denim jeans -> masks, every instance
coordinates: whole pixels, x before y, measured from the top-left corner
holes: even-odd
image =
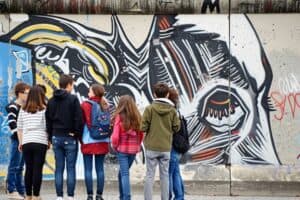
[[[155,174],[155,172],[157,164],[159,164],[160,179],[161,193],[161,199],[164,200],[168,200],[169,198],[169,170],[170,152],[160,152],[156,151],[146,150],[146,171],[145,186],[144,190],[145,200],[152,200],[153,192],[153,186]]]
[[[55,181],[56,193],[58,197],[62,197],[63,195],[63,175],[65,167],[65,163],[66,163],[67,169],[67,192],[68,196],[73,197],[74,195],[75,186],[76,182],[76,165],[78,149],[78,144],[76,139],[71,137],[60,137],[54,136],[53,135],[52,140],[53,149],[55,157]]]
[[[135,159],[136,154],[132,154],[118,153],[117,155],[120,167],[118,176],[119,184],[120,200],[130,200],[131,198],[130,179],[129,174],[129,170],[132,164]]]
[[[102,155],[83,155],[84,167],[85,182],[88,196],[89,195],[93,195],[93,179],[92,175],[93,167],[93,156],[95,159],[95,166],[97,178],[97,193],[98,195],[102,195],[103,194],[104,184],[104,178],[105,180],[104,173],[104,162],[105,154]]]
[[[18,140],[12,139],[11,140],[10,159],[8,167],[7,182],[7,189],[9,193],[11,193],[15,191],[17,191],[19,194],[24,195],[25,191],[23,176],[24,162],[22,154],[18,150],[19,143]]]
[[[173,199],[172,197],[173,191],[174,193],[174,200],[184,200],[184,186],[182,178],[180,173],[179,162],[180,154],[173,149],[171,151],[170,161],[169,172],[169,190],[170,200]]]

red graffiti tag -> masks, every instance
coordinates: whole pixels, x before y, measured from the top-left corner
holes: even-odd
[[[295,93],[283,94],[279,92],[272,92],[271,94],[271,98],[272,98],[275,104],[276,110],[278,110],[280,112],[276,114],[275,113],[274,118],[278,120],[281,120],[285,117],[283,116],[289,112],[291,113],[293,118],[295,118],[295,113],[296,115],[297,108],[300,109],[300,93]]]

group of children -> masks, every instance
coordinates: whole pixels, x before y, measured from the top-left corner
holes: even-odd
[[[83,132],[93,126],[92,121],[93,102],[99,104],[101,110],[109,110],[109,105],[104,96],[106,90],[99,84],[94,84],[89,88],[88,99],[81,104],[76,96],[71,94],[73,87],[73,80],[71,76],[62,74],[59,80],[59,89],[55,90],[52,98],[47,101],[45,95],[46,91],[44,86],[36,85],[31,87],[24,83],[18,83],[15,87],[16,100],[7,106],[8,120],[12,133],[11,154],[7,178],[7,187],[9,198],[30,200],[39,200],[42,180],[42,171],[47,150],[52,143],[55,159],[55,184],[57,200],[63,200],[63,174],[66,166],[67,172],[67,194],[69,200],[73,200],[76,181],[76,164],[79,141],[84,163],[84,172],[87,195],[87,200],[94,200],[92,171],[94,162],[97,178],[96,200],[103,200],[104,181],[105,177],[104,170],[104,159],[109,150],[109,144],[116,151],[119,164],[119,172],[118,176],[120,199],[124,200],[131,199],[129,171],[132,164],[143,143],[145,147],[146,163],[146,173],[144,191],[145,200],[151,200],[156,166],[159,165],[161,188],[161,199],[166,200],[173,199],[184,200],[184,188],[179,168],[180,155],[172,146],[172,137],[180,128],[180,120],[176,111],[179,101],[177,90],[168,87],[166,83],[157,83],[154,87],[154,102],[147,106],[142,117],[132,96],[127,95],[121,96],[111,119],[112,125],[112,133],[109,139],[105,138],[86,143],[83,139]],[[23,183],[22,176],[24,161],[26,166],[25,175],[25,188]]]

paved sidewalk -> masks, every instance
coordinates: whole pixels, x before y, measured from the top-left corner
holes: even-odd
[[[240,197],[216,196],[200,196],[190,195],[186,195],[185,200],[300,200],[300,197],[257,197],[253,196],[245,197]],[[117,200],[119,199],[117,194],[106,194],[103,196],[105,200]],[[53,194],[49,194],[45,195],[42,195],[43,200],[55,200],[56,196]],[[132,199],[133,200],[142,200],[145,198],[141,195],[134,195]],[[86,196],[84,195],[77,195],[75,199],[78,200],[86,200]],[[6,195],[0,194],[0,200],[7,200]],[[160,196],[158,195],[154,195],[153,198],[153,200],[160,200]],[[67,198],[64,199],[67,200]]]

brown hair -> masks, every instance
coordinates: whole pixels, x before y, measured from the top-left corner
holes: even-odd
[[[134,97],[132,97],[128,95],[124,95],[120,97],[118,105],[114,114],[114,117],[119,114],[120,115],[123,126],[123,127],[126,131],[131,129],[136,130],[140,130],[141,119],[141,115],[139,111],[133,98]]]
[[[98,84],[93,84],[92,83],[91,88],[96,97],[100,98],[101,99],[100,104],[101,108],[103,109],[107,109],[108,107],[108,105],[104,98],[101,97],[103,97],[105,93],[105,89],[102,85]]]
[[[168,96],[169,100],[170,100],[174,103],[175,107],[177,107],[179,102],[179,95],[177,90],[173,88],[170,88],[169,91],[169,98]]]
[[[43,98],[43,94],[42,96],[43,90],[38,86],[33,86],[30,90],[27,100],[24,106],[23,105],[23,110],[30,113],[37,113],[35,112],[40,111],[44,109],[45,109],[44,99]]]
[[[157,98],[163,98],[167,97],[167,96],[169,92],[169,88],[167,84],[165,83],[159,83],[155,84],[153,88],[154,90],[154,94],[155,94]]]
[[[24,90],[30,89],[30,86],[27,84],[23,82],[20,82],[15,85],[14,93],[15,91],[15,95],[18,99],[19,93],[23,93],[26,91]]]
[[[47,90],[45,85],[41,84],[37,84],[38,87],[40,87],[42,93],[41,93],[43,101],[43,104],[46,105],[46,96]]]
[[[70,75],[62,74],[61,73],[59,80],[59,87],[62,89],[66,89],[68,85],[69,84],[73,84],[74,80],[73,79]]]

